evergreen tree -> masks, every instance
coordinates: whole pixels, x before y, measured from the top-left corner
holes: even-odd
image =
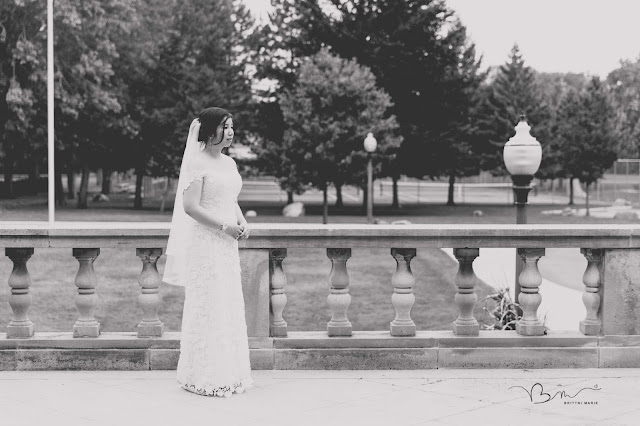
[[[432,157],[432,163],[429,167],[433,174],[442,175],[449,177],[449,185],[447,205],[454,205],[454,186],[456,178],[476,175],[480,172],[482,163],[479,159],[483,153],[491,150],[491,145],[478,135],[478,127],[477,122],[478,110],[482,97],[480,86],[487,74],[479,72],[480,61],[476,60],[475,46],[468,41],[465,28],[458,21],[454,32],[458,39],[453,45],[459,50],[451,58],[442,82],[444,103],[443,104],[442,123],[431,132],[433,141],[428,145],[423,145],[423,158]]]
[[[502,157],[503,146],[515,133],[514,129],[518,122],[520,116],[524,114],[528,123],[531,127],[531,134],[541,143],[543,151],[541,167],[537,176],[546,177],[551,176],[558,172],[557,167],[557,157],[550,148],[551,134],[551,112],[541,96],[537,87],[534,71],[526,65],[517,45],[514,45],[507,62],[499,68],[494,80],[490,83],[490,91],[482,106],[479,115],[478,126],[483,137],[493,144],[494,151],[483,156],[483,168],[495,174],[506,174]]]

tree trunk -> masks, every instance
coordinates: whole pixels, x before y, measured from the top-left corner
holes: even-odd
[[[68,173],[67,171],[67,183],[68,191],[67,198],[70,199],[75,199],[75,175],[73,171],[69,171]]]
[[[62,183],[62,174],[56,170],[55,175],[55,200],[57,205],[60,206],[65,206],[66,204],[66,199]]]
[[[30,170],[29,177],[29,182],[30,192],[33,194],[37,194],[38,190],[38,185],[40,177],[40,173],[38,161],[34,161]]]
[[[100,168],[96,170],[96,185],[100,187],[102,186],[103,178],[103,170],[104,169]]]
[[[392,208],[399,208],[398,189],[398,183],[399,177],[395,176],[392,177],[393,185],[393,191]]]
[[[112,170],[104,168],[102,170],[102,189],[101,193],[105,195],[109,195],[111,190],[112,174]]]
[[[589,194],[590,184],[588,181],[586,184],[586,216],[590,216],[589,199]]]
[[[367,215],[367,211],[368,195],[368,191],[366,188],[362,188],[363,198],[362,209],[362,213],[363,215]]]
[[[287,191],[287,202],[288,204],[292,204],[294,201],[294,195],[293,191]]]
[[[165,188],[163,192],[162,197],[160,208],[160,213],[164,213],[166,201],[169,191],[171,184],[171,178],[167,177],[166,179]]]
[[[449,179],[448,194],[447,206],[453,206],[455,205],[454,198],[455,178],[455,176],[452,171],[449,175]]]
[[[574,177],[570,177],[569,181],[570,191],[569,201],[569,205],[574,205],[574,189],[573,185]]]
[[[88,188],[90,173],[90,169],[87,164],[83,164],[82,169],[82,175],[80,187],[79,191],[78,196],[77,208],[82,209],[88,209]]]
[[[142,209],[143,205],[142,203],[143,201],[142,195],[143,177],[144,177],[143,173],[142,168],[136,168],[136,183],[134,203],[134,209]]]
[[[323,188],[323,224],[327,224],[328,222],[328,184],[325,184]]]
[[[4,185],[3,192],[7,198],[14,198],[15,196],[14,190],[13,175],[13,158],[10,153],[6,152],[4,162]]]
[[[337,199],[336,200],[335,207],[339,207],[340,208],[344,207],[342,193],[342,184],[335,184],[336,191],[336,195]]]

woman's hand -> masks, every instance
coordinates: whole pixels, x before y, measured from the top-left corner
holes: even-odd
[[[235,239],[238,239],[242,234],[244,229],[240,225],[234,224],[229,224],[225,230],[224,232],[228,235]]]
[[[238,239],[246,239],[248,238],[250,233],[250,229],[246,221],[243,223],[239,225],[244,229]]]

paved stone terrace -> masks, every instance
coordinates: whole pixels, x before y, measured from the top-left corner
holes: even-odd
[[[255,387],[230,399],[203,397],[186,392],[177,386],[175,371],[26,371],[0,372],[0,416],[2,425],[128,425],[132,424],[165,425],[301,425],[456,425],[475,426],[488,424],[507,425],[640,425],[640,369],[456,370],[439,370],[385,371],[254,371]]]

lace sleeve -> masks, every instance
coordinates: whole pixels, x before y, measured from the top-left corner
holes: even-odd
[[[194,181],[196,181],[203,182],[204,176],[204,171],[200,169],[192,169],[194,170],[190,170],[186,171],[184,178],[184,187],[182,192],[186,191]]]

